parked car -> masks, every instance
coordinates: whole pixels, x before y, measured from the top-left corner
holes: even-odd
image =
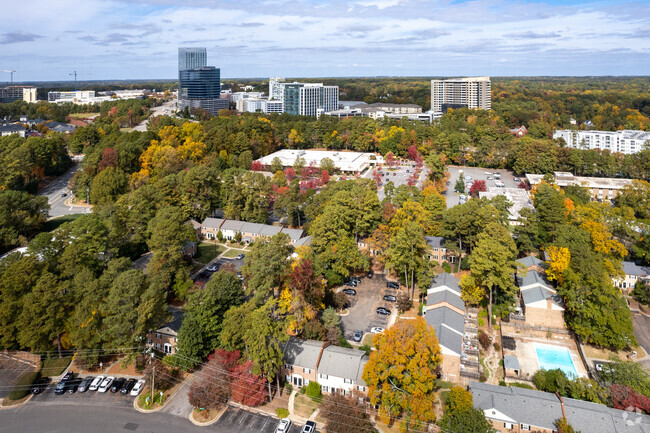
[[[73,372],[71,371],[66,371],[66,372],[62,378],[61,377],[61,381],[65,381],[69,380],[73,378]]]
[[[93,377],[85,377],[81,382],[78,387],[78,392],[84,392],[88,391],[90,385],[93,381]]]
[[[491,175],[494,173],[487,171],[485,171],[484,174],[487,175]]]
[[[66,382],[65,387],[65,391],[70,394],[75,393],[78,389],[78,388],[82,381],[82,379],[78,378],[74,379],[72,379]]]
[[[238,279],[243,280],[243,277],[241,272],[237,272],[237,275]]]
[[[67,197],[67,193],[63,193],[62,192],[61,197]]]
[[[473,177],[469,175],[465,175],[464,178],[466,180],[471,180],[469,181],[473,180]]]
[[[378,313],[376,314],[385,315],[390,315],[391,313],[391,311],[386,308],[382,307],[378,307],[376,311]]]
[[[236,258],[236,260],[241,260],[245,258],[245,254],[239,254]]]
[[[492,177],[491,176],[487,176],[486,180],[487,179],[488,180],[492,180]]]
[[[138,380],[132,389],[131,388],[130,395],[133,396],[137,396],[142,390],[145,384],[145,380],[141,380],[143,379],[139,380]]]
[[[360,342],[362,338],[363,334],[362,330],[357,330],[355,333],[353,338],[355,342]]]
[[[410,172],[407,168],[406,173],[410,173]]]
[[[316,425],[314,421],[307,421],[305,425],[301,431],[301,433],[315,433],[316,429]]]
[[[98,392],[102,393],[107,392],[115,378],[111,376],[105,378],[98,388]]]
[[[66,381],[60,380],[57,384],[54,391],[55,395],[60,395],[64,393],[65,391],[66,385]]]
[[[110,392],[113,393],[120,391],[126,381],[126,379],[124,378],[117,378],[113,383],[112,387],[110,388]]]
[[[344,284],[347,286],[352,287],[356,287],[357,285],[357,283],[353,281],[348,281]]]
[[[287,418],[282,418],[284,419],[281,419],[276,429],[276,433],[287,433],[290,431],[292,424],[291,420]]]
[[[399,283],[395,282],[387,282],[387,283],[386,287],[388,288],[395,289],[399,289]]]
[[[396,173],[393,173],[393,176],[396,176]]]
[[[46,389],[50,382],[50,378],[46,377],[42,377],[35,381],[32,385],[31,390],[30,390],[32,394],[37,394],[41,393],[44,389]]]
[[[372,333],[383,333],[385,330],[385,328],[381,327],[372,327],[370,331]]]
[[[128,394],[133,388],[137,382],[136,379],[128,379],[122,387],[120,391],[122,395],[123,394]]]
[[[218,266],[217,264],[213,264],[206,267],[206,270],[209,272],[216,272],[218,270]]]
[[[512,180],[515,182],[520,183],[521,181],[521,179],[516,177]]]
[[[104,376],[96,376],[90,385],[88,389],[91,391],[96,391],[100,385],[101,385],[105,378]]]
[[[374,273],[371,269],[367,274],[368,279],[369,278],[373,278]]]
[[[383,298],[384,301],[395,302],[396,300],[396,296],[392,295],[384,295]]]
[[[352,289],[343,289],[342,292],[347,295],[354,296],[356,296],[357,293],[356,290]]]

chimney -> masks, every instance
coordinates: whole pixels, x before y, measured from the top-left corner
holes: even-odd
[[[324,342],[323,342],[316,364],[316,370],[318,370],[324,349],[328,346],[330,345],[330,343],[326,341]]]
[[[562,415],[565,420],[566,418],[566,416],[565,409],[562,397],[560,396],[558,392],[555,392],[555,394],[559,400],[561,404],[562,411]]]
[[[551,297],[549,297],[545,300],[547,301],[547,310],[551,310],[552,308],[552,301]]]

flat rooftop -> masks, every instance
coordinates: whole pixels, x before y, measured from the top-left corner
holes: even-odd
[[[322,160],[326,158],[331,159],[336,167],[341,170],[350,172],[361,171],[367,167],[367,166],[384,162],[383,156],[372,153],[367,153],[343,151],[309,150],[287,149],[283,149],[257,160],[264,165],[271,165],[273,160],[276,158],[280,159],[284,167],[293,166],[298,158],[302,158],[305,162],[306,167],[312,164],[319,166]]]
[[[491,186],[484,192],[479,192],[479,197],[484,198],[491,199],[501,195],[505,196],[513,205],[509,209],[509,219],[513,221],[519,219],[520,211],[524,208],[535,209],[527,191],[521,188],[504,188]]]
[[[589,188],[604,189],[621,189],[628,185],[632,185],[633,179],[610,178],[588,177],[575,176],[568,172],[555,172],[554,175],[556,184],[562,187],[570,185],[576,185]],[[527,179],[531,185],[540,184],[544,177],[542,174],[526,174]]]

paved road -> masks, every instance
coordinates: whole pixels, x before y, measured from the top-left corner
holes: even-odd
[[[208,429],[215,430],[219,432],[256,433],[274,433],[279,421],[268,415],[264,415],[250,412],[234,407],[229,407],[219,420]],[[293,425],[288,433],[298,433],[301,427]]]
[[[361,278],[361,282],[358,286],[354,288],[357,292],[357,296],[349,296],[352,305],[348,308],[349,314],[341,317],[341,324],[344,337],[352,342],[355,331],[360,329],[365,333],[369,332],[372,327],[381,327],[386,328],[389,320],[389,316],[381,316],[376,313],[376,308],[382,306],[392,310],[392,314],[396,314],[394,307],[395,303],[382,300],[383,295],[388,294],[396,295],[397,291],[386,288],[386,281],[383,275],[376,274],[373,278]]]
[[[650,356],[650,317],[646,316],[642,314],[633,314],[633,320],[634,332],[638,342],[644,349]]]
[[[83,206],[70,206],[65,204],[66,200],[70,198],[71,193],[68,185],[70,180],[80,168],[79,164],[75,163],[68,171],[56,179],[49,185],[37,194],[39,196],[46,196],[50,205],[49,217],[54,218],[67,215],[91,212],[91,208]],[[61,196],[66,193],[65,197]]]
[[[157,116],[164,115],[171,115],[176,109],[176,100],[174,99],[152,108],[152,112],[150,116],[139,124],[133,128],[133,130],[142,132],[146,131],[147,127],[148,120]]]
[[[188,419],[164,413],[144,414],[136,411],[132,408],[119,408],[103,405],[96,406],[80,405],[35,405],[30,402],[20,408],[0,410],[0,432],[83,433],[113,433],[137,432],[150,433],[173,433],[182,432],[197,433],[206,431],[205,427],[194,426]],[[229,433],[233,430],[216,430],[221,433]]]

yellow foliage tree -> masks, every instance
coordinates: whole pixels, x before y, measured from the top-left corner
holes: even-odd
[[[551,245],[545,250],[550,260],[546,262],[549,265],[545,273],[550,281],[557,281],[561,284],[563,281],[563,272],[570,266],[571,255],[569,249],[564,247],[558,247]]]
[[[460,282],[461,286],[461,297],[466,304],[471,305],[477,305],[484,299],[485,295],[485,290],[477,283],[475,279],[471,274],[466,274],[468,275],[463,276]]]

